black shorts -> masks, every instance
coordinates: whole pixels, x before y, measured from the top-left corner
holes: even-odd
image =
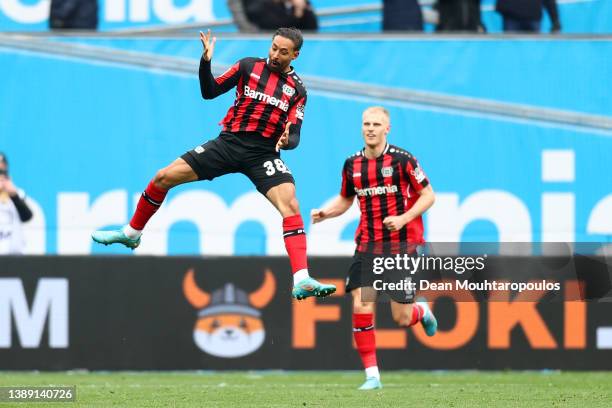
[[[345,287],[346,293],[358,288],[362,288],[362,301],[369,302],[391,300],[400,303],[414,303],[416,292],[415,288],[418,287],[418,272],[413,274],[405,271],[387,270],[380,273],[375,273],[375,263],[374,258],[380,258],[385,256],[366,253],[356,251],[353,257],[353,261],[349,269]],[[413,287],[410,289],[408,282],[412,282]],[[394,284],[396,288],[390,288],[390,284]],[[415,252],[412,256],[418,256]],[[392,258],[395,255],[387,255]],[[404,287],[398,289],[400,285]]]
[[[229,173],[241,173],[247,176],[256,187],[259,192],[265,195],[269,189],[283,183],[296,183],[289,169],[280,158],[280,153],[275,152],[276,140],[265,138],[255,133],[247,132],[234,133],[222,132],[217,138],[209,141],[187,152],[181,156],[190,166],[198,176],[199,180],[210,180]]]

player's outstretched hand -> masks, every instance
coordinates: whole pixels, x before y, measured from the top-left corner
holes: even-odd
[[[405,219],[401,216],[387,216],[383,221],[383,223],[388,230],[392,231],[396,231],[402,228],[407,223]]]
[[[202,43],[203,47],[203,55],[205,61],[211,61],[213,54],[216,41],[216,37],[211,37],[211,30],[209,29],[205,35],[201,30],[200,33],[200,39]]]
[[[286,125],[285,129],[283,133],[278,140],[275,148],[277,153],[278,152],[283,148],[287,146],[289,141],[289,132],[291,124],[291,122],[287,122]]]
[[[311,220],[313,224],[315,224],[322,221],[326,218],[323,210],[319,209],[312,209],[311,212]]]

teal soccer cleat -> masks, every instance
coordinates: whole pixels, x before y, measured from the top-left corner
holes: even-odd
[[[140,236],[136,239],[132,239],[126,236],[122,230],[104,231],[99,230],[92,233],[92,239],[96,242],[101,244],[108,245],[118,243],[122,244],[129,248],[134,249],[138,247],[140,243]]]
[[[415,304],[422,306],[424,310],[424,314],[421,320],[421,323],[428,337],[429,336],[433,336],[437,331],[437,321],[427,302],[423,301],[419,301]]]
[[[379,378],[373,377],[368,377],[364,383],[357,389],[360,390],[369,390],[382,389],[383,387],[381,382]]]
[[[322,284],[313,278],[309,277],[304,279],[294,286],[292,292],[293,297],[299,300],[314,296],[319,297],[325,297],[330,295],[334,293],[336,289],[335,285]]]

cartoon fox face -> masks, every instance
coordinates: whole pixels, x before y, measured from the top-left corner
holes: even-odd
[[[226,357],[231,358],[240,357],[251,353],[258,349],[262,344],[265,338],[265,332],[263,324],[261,320],[254,317],[236,314],[226,314],[200,318],[196,323],[194,331],[194,340],[198,347],[210,354],[219,357]]]
[[[242,290],[236,288],[233,283],[228,283],[222,288],[216,290],[210,295],[197,286],[194,277],[194,273],[191,268],[186,274],[183,281],[183,290],[186,298],[190,304],[199,310],[193,336],[195,344],[204,352],[218,357],[231,358],[241,357],[249,354],[260,348],[265,338],[265,330],[259,309],[268,304],[275,294],[275,281],[271,271],[266,270],[264,282],[260,288],[249,295]]]

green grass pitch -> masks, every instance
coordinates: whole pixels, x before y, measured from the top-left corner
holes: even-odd
[[[612,372],[497,372],[467,371],[431,372],[399,371],[382,373],[383,390],[366,392],[356,390],[363,380],[362,372],[331,371],[293,372],[273,371],[246,372],[123,372],[65,373],[0,372],[0,386],[22,386],[77,385],[77,401],[72,403],[0,403],[0,407],[8,406],[25,407],[210,407],[470,407],[612,407]]]

